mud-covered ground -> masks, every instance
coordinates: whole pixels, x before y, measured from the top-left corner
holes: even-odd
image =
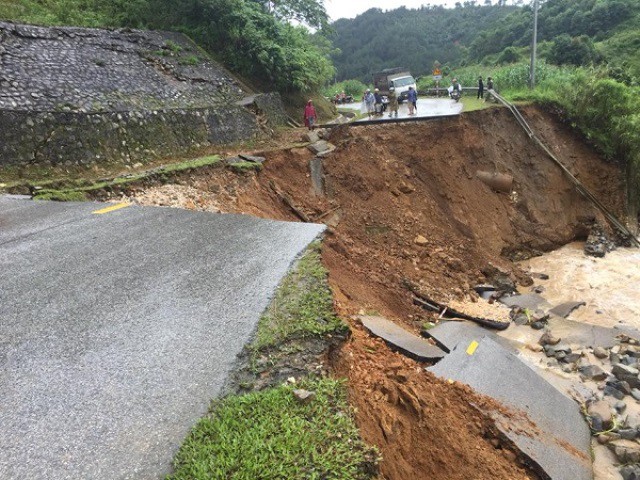
[[[172,185],[138,188],[129,192],[131,200],[144,204],[246,214],[299,222],[300,212],[312,220],[330,225],[323,244],[323,262],[328,269],[338,312],[352,324],[353,336],[334,357],[333,370],[348,379],[352,402],[358,409],[357,417],[364,439],[378,446],[383,456],[382,475],[388,479],[420,478],[441,479],[513,479],[536,478],[494,434],[484,411],[497,407],[462,386],[436,379],[414,362],[389,351],[383,343],[369,337],[351,315],[363,312],[377,312],[415,331],[431,316],[414,305],[406,281],[416,285],[427,295],[441,302],[473,296],[471,286],[502,276],[527,286],[532,281],[514,261],[557,248],[575,239],[586,238],[591,222],[601,220],[598,212],[578,194],[558,169],[522,132],[506,110],[496,108],[437,122],[338,128],[330,132],[330,140],[338,148],[323,161],[325,194],[314,191],[309,164],[314,155],[305,147],[262,152],[267,159],[263,171],[238,174],[222,168],[203,176],[188,174]],[[606,163],[567,126],[538,108],[530,107],[524,111],[532,126],[565,164],[606,206],[619,215],[623,210],[623,177],[618,167]],[[496,193],[476,178],[477,171],[513,175],[514,183],[511,193]]]

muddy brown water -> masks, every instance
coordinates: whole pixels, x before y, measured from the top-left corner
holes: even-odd
[[[575,242],[549,253],[529,260],[521,264],[525,269],[549,275],[549,280],[536,280],[536,284],[542,285],[545,289],[542,295],[553,305],[569,301],[583,301],[587,304],[573,312],[569,318],[573,320],[609,327],[623,325],[640,330],[640,248],[620,248],[608,254],[603,258],[588,257],[583,252],[584,243]]]

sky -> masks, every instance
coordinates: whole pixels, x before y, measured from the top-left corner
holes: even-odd
[[[372,8],[380,8],[384,10],[392,10],[404,6],[408,8],[417,8],[424,4],[438,5],[442,5],[446,7],[454,7],[455,3],[461,0],[325,0],[325,6],[329,16],[332,21],[341,18],[352,18]]]

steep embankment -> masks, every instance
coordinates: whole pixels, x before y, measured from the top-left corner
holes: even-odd
[[[552,249],[587,234],[591,222],[600,214],[577,193],[558,168],[533,145],[504,109],[490,109],[443,121],[395,125],[337,128],[329,134],[337,149],[322,161],[325,191],[319,191],[310,172],[311,151],[303,147],[265,152],[266,162],[262,171],[239,175],[225,168],[214,169],[202,175],[184,175],[176,184],[128,189],[124,192],[136,202],[213,211],[233,212],[296,221],[299,215],[330,225],[323,246],[323,261],[328,268],[338,310],[347,320],[359,312],[378,312],[414,330],[433,315],[415,307],[404,283],[408,280],[439,301],[471,294],[471,287],[499,274],[526,283],[530,280],[510,260]],[[385,478],[490,479],[536,478],[519,463],[509,445],[495,433],[486,412],[502,408],[481,398],[464,387],[439,380],[422,370],[416,363],[390,351],[383,341],[371,339],[356,320],[350,320],[353,333],[346,345],[332,357],[334,372],[349,379],[351,402],[357,407],[357,421],[365,440],[378,446],[383,456],[382,471]],[[606,163],[568,127],[538,108],[526,108],[527,119],[576,176],[612,210],[619,214],[623,209],[623,175],[616,166]],[[496,193],[475,177],[479,170],[513,175],[513,193]]]
[[[225,144],[254,138],[268,121],[273,126],[287,122],[278,94],[254,97],[243,102],[249,109],[238,104],[247,94],[236,79],[182,34],[136,30],[110,30],[63,27],[48,28],[0,22],[0,165],[51,164],[71,165],[98,162],[146,162],[153,158],[185,153],[212,145]],[[258,113],[269,113],[266,118],[259,118]]]

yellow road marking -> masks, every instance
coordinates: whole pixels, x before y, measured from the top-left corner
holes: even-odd
[[[480,344],[476,341],[472,341],[469,345],[466,351],[467,354],[469,355],[473,355],[479,345]]]
[[[119,203],[114,205],[98,210],[91,212],[94,214],[104,214],[121,209],[122,209],[127,207],[131,205],[128,203]]]

